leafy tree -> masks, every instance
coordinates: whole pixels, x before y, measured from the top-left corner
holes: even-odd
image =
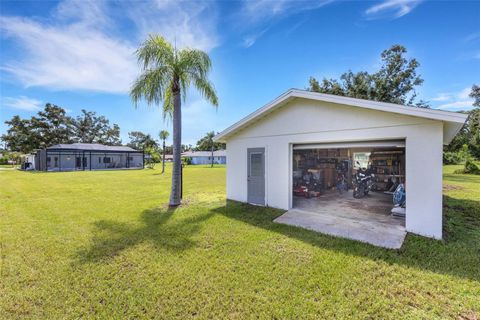
[[[181,147],[182,152],[189,151],[189,150],[193,150],[193,146],[190,144],[186,145],[182,144]]]
[[[162,149],[162,175],[165,171],[165,163],[166,145],[166,141],[170,135],[168,131],[164,130],[161,130],[159,134],[160,139],[161,139],[163,144]]]
[[[110,145],[117,145],[121,144],[120,135],[120,127],[116,124],[110,126],[109,120],[102,116],[96,116],[96,112],[89,112],[82,109],[82,115],[74,119],[68,116],[63,108],[47,103],[44,110],[40,111],[30,119],[22,119],[17,115],[4,122],[8,125],[7,133],[1,136],[1,140],[5,142],[10,150],[25,153],[29,153],[37,149],[48,147],[55,144],[60,144],[76,142],[93,143],[98,143]]]
[[[339,80],[324,78],[320,83],[317,79],[310,77],[308,90],[316,92],[350,97],[364,99],[422,107],[428,107],[428,103],[424,101],[414,102],[416,96],[415,87],[423,84],[423,79],[417,75],[416,71],[419,65],[417,59],[408,59],[404,57],[407,52],[406,48],[400,45],[394,45],[387,50],[383,51],[381,55],[382,65],[378,71],[371,74],[365,71],[355,73],[351,71],[342,74]]]
[[[203,97],[214,105],[218,107],[218,99],[213,86],[208,79],[208,74],[211,68],[211,61],[207,54],[199,50],[187,48],[179,50],[159,35],[151,35],[140,47],[136,53],[143,72],[136,80],[131,89],[130,95],[136,106],[142,98],[150,105],[159,105],[163,100],[163,117],[169,116],[173,118],[173,159],[172,182],[169,206],[178,206],[181,201],[181,126],[181,95],[184,99],[191,84],[201,93]]]
[[[480,159],[480,85],[473,85],[471,91],[470,95],[474,100],[473,104],[474,108],[469,111],[459,111],[462,113],[468,114],[468,118],[466,122],[461,129],[449,145],[444,148],[444,151],[451,152],[460,152],[464,147],[465,144],[469,151],[476,159]]]
[[[213,167],[214,159],[213,154],[215,150],[224,149],[227,147],[224,143],[215,142],[213,139],[215,135],[215,131],[210,131],[212,132],[209,132],[197,142],[196,150],[201,151],[211,151],[211,167]]]
[[[66,143],[72,143],[72,119],[66,115],[66,111],[62,108],[56,105],[49,103],[47,103],[43,111],[39,111],[36,117],[32,117],[30,121],[31,123],[31,129],[37,133],[41,137],[40,139],[39,148],[45,148],[51,145]]]
[[[152,138],[150,134],[146,134],[142,132],[138,131],[133,131],[128,133],[130,141],[130,142],[126,145],[134,149],[139,150],[144,150],[144,151],[148,148],[158,149],[158,146],[156,141]]]
[[[147,157],[146,158],[146,162],[147,168],[152,169],[154,168],[156,163],[160,162],[160,157],[157,149],[153,147],[149,146],[144,149],[144,153]]]
[[[17,114],[11,118],[13,119],[5,121],[5,122],[9,127],[6,134],[2,135],[1,139],[5,142],[7,148],[12,151],[20,152],[25,153],[29,153],[38,148],[40,137],[37,132],[33,132],[30,121],[22,119]]]
[[[100,144],[111,145],[121,145],[122,143],[121,139],[120,138],[120,128],[118,124],[113,124],[113,126],[108,128],[104,133],[102,138],[98,140]]]
[[[109,120],[103,116],[97,116],[96,112],[88,111],[81,109],[81,115],[76,117],[72,122],[73,139],[75,142],[88,143],[98,143],[108,145],[121,145],[120,133],[120,129],[118,125],[114,123],[111,127]]]
[[[208,135],[213,134],[212,139],[214,135],[212,130],[212,132],[208,133],[203,137],[199,140],[197,141],[196,145],[195,150],[200,151],[207,151],[211,150],[211,142],[209,142],[209,139]],[[217,142],[213,142],[214,148],[214,150],[221,150],[226,148],[226,144],[224,143]]]
[[[31,117],[31,119],[22,119],[17,115],[4,122],[9,126],[6,134],[0,138],[6,143],[11,151],[16,151],[24,153],[30,153],[36,149],[48,147],[48,146],[61,143],[70,143],[72,134],[71,127],[72,119],[67,116],[64,109],[52,104],[46,103],[44,110],[38,112],[36,116]]]

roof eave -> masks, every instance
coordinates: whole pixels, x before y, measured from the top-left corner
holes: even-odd
[[[280,106],[294,98],[301,98],[313,100],[360,107],[379,111],[395,113],[404,115],[424,118],[446,122],[451,122],[463,125],[468,117],[467,115],[460,113],[431,109],[418,108],[389,103],[380,102],[340,96],[330,95],[295,89],[291,89],[286,92],[267,104],[248,115],[239,121],[230,126],[218,134],[213,139],[217,142],[226,142],[230,136],[257,120],[262,116],[264,116],[274,109]]]

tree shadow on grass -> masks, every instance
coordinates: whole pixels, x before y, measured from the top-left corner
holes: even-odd
[[[275,218],[281,215],[286,211],[276,209],[259,207],[228,200],[225,206],[217,207],[214,211],[230,218],[258,227],[309,243],[314,246],[347,254],[365,257],[375,260],[382,260],[391,264],[399,264],[418,269],[480,281],[480,202],[476,201],[445,198],[445,241],[439,241],[419,236],[408,234],[406,241],[400,250],[390,250],[352,240],[335,237],[297,227],[273,223]]]
[[[198,214],[191,217],[180,219],[179,218],[171,219],[176,209],[174,208],[155,208],[146,210],[140,216],[141,225],[110,220],[101,220],[94,223],[96,229],[92,240],[93,244],[87,248],[78,251],[76,255],[76,261],[81,263],[98,262],[105,262],[115,257],[128,248],[144,242],[149,242],[153,244],[155,248],[179,252],[195,246],[195,241],[191,238],[201,230],[201,224],[215,214],[211,211],[204,214]]]
[[[468,174],[456,174],[452,173],[450,174],[444,174],[444,183],[452,182],[469,183],[480,183],[480,175]]]

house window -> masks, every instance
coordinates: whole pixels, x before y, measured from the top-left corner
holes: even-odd
[[[51,159],[52,158],[48,157],[46,159],[47,165],[50,165]]]
[[[133,157],[131,156],[129,156],[128,159],[128,161],[133,161]]]
[[[106,163],[110,163],[111,162],[111,158],[109,157],[104,157],[104,158],[103,162]]]
[[[103,162],[101,161],[101,157],[98,158],[98,163],[99,163]]]
[[[76,167],[80,168],[81,167],[86,167],[87,165],[87,158],[85,157],[81,158],[83,157],[76,157]]]
[[[54,167],[58,167],[58,157],[54,157]]]

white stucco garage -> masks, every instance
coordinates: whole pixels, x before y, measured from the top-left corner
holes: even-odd
[[[315,93],[307,91],[292,89],[277,98],[231,126],[217,135],[214,140],[226,143],[229,162],[227,166],[227,199],[290,210],[293,206],[293,182],[294,148],[307,148],[302,146],[312,145],[320,149],[324,146],[331,148],[349,148],[353,150],[385,144],[386,147],[402,144],[404,178],[406,186],[407,202],[404,226],[406,231],[438,239],[442,239],[442,146],[450,142],[466,121],[466,115],[452,112],[411,107],[393,104]]]

